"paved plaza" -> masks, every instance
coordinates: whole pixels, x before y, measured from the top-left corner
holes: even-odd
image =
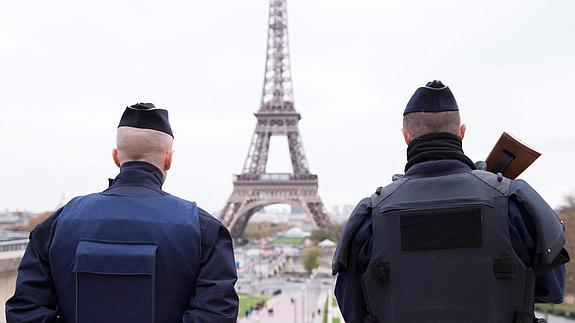
[[[331,280],[308,280],[298,283],[292,282],[279,278],[273,278],[260,281],[257,286],[263,290],[271,288],[280,289],[282,293],[269,299],[264,309],[253,313],[249,318],[243,318],[238,322],[245,323],[251,322],[272,323],[288,322],[293,323],[322,323],[324,306],[326,298],[331,296],[332,285],[330,284]]]

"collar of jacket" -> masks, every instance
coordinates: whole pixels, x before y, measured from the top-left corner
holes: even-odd
[[[163,182],[163,173],[155,166],[146,162],[135,161],[131,162],[126,162],[121,165],[120,172],[110,184],[110,188],[118,186],[142,186],[154,190],[161,191]]]
[[[435,160],[423,162],[414,165],[410,167],[407,171],[404,176],[411,179],[442,176],[455,174],[468,172],[472,170],[468,165],[461,161],[453,159],[446,159],[442,160]]]

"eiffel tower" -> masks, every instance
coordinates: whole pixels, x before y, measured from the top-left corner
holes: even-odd
[[[331,227],[332,225],[318,194],[318,176],[310,173],[304,151],[298,125],[301,116],[294,108],[289,56],[286,0],[270,0],[267,55],[263,89],[260,110],[255,114],[257,122],[246,160],[241,174],[235,176],[233,183],[233,191],[220,214],[220,220],[226,225],[234,239],[242,237],[245,228],[252,215],[266,206],[274,204],[288,204],[302,211],[313,220],[318,227]],[[266,173],[266,167],[271,136],[287,136],[293,173]]]

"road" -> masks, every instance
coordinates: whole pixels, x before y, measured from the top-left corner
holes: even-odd
[[[565,318],[552,315],[549,315],[548,318],[548,323],[574,323],[575,321],[575,320]],[[545,314],[541,313],[536,313],[536,316],[540,318],[543,318]]]
[[[250,317],[239,320],[240,323],[322,323],[323,312],[318,313],[317,310],[323,311],[323,303],[330,287],[321,283],[320,281],[309,281],[302,283],[291,283],[276,279],[262,281],[263,286],[273,286],[277,288],[282,288],[282,294],[271,298],[267,304],[267,308],[273,308],[273,314],[269,314],[266,309],[254,314]],[[574,320],[567,319],[560,317],[550,315],[548,318],[548,323],[574,323]],[[537,313],[537,317],[543,317],[543,313]],[[302,313],[302,307],[305,309]]]
[[[238,322],[243,323],[318,323],[322,322],[323,314],[323,303],[327,294],[332,287],[333,282],[330,280],[313,280],[307,279],[301,282],[289,282],[284,279],[276,278],[263,279],[254,284],[260,290],[281,289],[282,293],[271,298],[267,303],[267,309],[273,309],[273,314],[269,314],[266,309],[254,314],[248,318],[243,318]]]

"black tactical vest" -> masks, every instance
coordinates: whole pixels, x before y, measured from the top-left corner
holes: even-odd
[[[529,322],[532,318],[534,284],[535,280],[533,270],[525,266],[515,253],[510,240],[508,217],[509,181],[484,172],[472,172],[431,178],[399,179],[372,197],[372,213],[373,229],[371,261],[362,281],[370,317],[373,321],[389,323],[422,323],[431,322],[444,323]]]

